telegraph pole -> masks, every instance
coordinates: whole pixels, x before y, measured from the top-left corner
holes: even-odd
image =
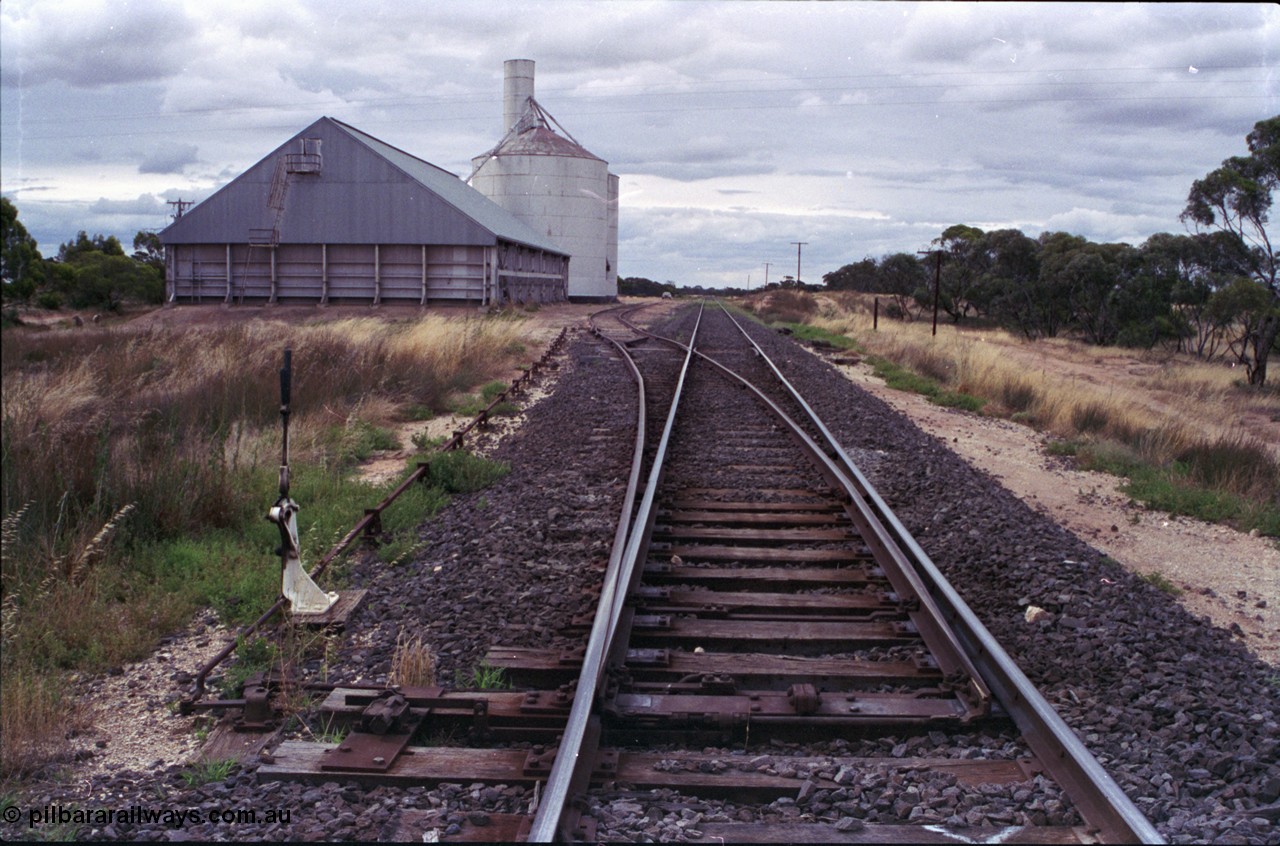
[[[918,251],[918,255],[926,256],[932,254],[936,256],[935,275],[935,287],[933,304],[932,329],[932,335],[936,337],[939,303],[940,279],[940,271],[942,255],[942,250],[936,250],[934,251]]]
[[[771,263],[765,261],[764,265],[765,269],[765,287],[767,290],[768,282],[768,273]]]
[[[797,246],[797,271],[796,278],[797,288],[801,283],[800,271],[801,267],[801,254],[802,246],[807,244],[809,242],[789,242]]]

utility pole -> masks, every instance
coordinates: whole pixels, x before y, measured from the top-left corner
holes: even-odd
[[[768,282],[768,273],[771,263],[765,261],[764,265],[765,269],[765,287],[767,290]]]
[[[933,306],[932,329],[932,335],[936,337],[939,303],[940,281],[940,271],[942,255],[942,250],[936,250],[932,251],[918,251],[917,255],[922,255],[926,256],[932,254],[936,256],[935,275],[935,286]]]
[[[797,246],[797,265],[796,282],[798,287],[802,284],[800,275],[801,265],[801,254],[802,246],[807,244],[809,242],[789,242]]]

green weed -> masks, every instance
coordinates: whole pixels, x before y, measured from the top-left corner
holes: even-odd
[[[205,761],[192,767],[181,774],[184,782],[189,788],[224,780],[235,770],[238,765],[234,759],[221,759],[223,760]]]
[[[884,380],[887,386],[899,390],[921,394],[937,405],[945,407],[953,407],[980,413],[986,404],[983,399],[966,393],[946,390],[941,387],[938,382],[929,377],[920,375],[880,357],[868,356],[867,361],[872,364],[874,374]]]
[[[1142,579],[1164,593],[1176,597],[1181,595],[1184,591],[1158,571],[1152,571],[1152,572],[1141,575]]]
[[[280,648],[264,638],[259,637],[247,642],[240,641],[234,654],[235,660],[225,671],[220,687],[223,697],[234,698],[241,690],[246,680],[253,674],[270,670],[280,656]]]
[[[339,724],[334,714],[330,713],[325,715],[323,722],[313,728],[308,729],[311,733],[315,741],[322,743],[339,744],[347,737],[351,730],[350,726]]]
[[[473,668],[466,686],[471,689],[492,690],[509,689],[510,683],[506,680],[504,669],[482,662]]]
[[[791,331],[793,337],[802,341],[824,343],[839,349],[852,350],[859,350],[859,345],[855,340],[844,335],[804,323],[787,323],[782,324]]]
[[[486,403],[490,403],[506,390],[509,386],[507,382],[500,380],[493,380],[483,385],[480,390],[480,396]]]
[[[410,536],[403,536],[394,538],[381,544],[378,549],[378,558],[393,568],[405,562],[427,546],[426,541],[416,540]]]
[[[1161,466],[1146,461],[1132,448],[1111,441],[1104,441],[1082,447],[1077,456],[1078,465],[1083,469],[1105,472],[1127,478],[1119,489],[1148,508],[1210,522],[1231,524],[1242,531],[1257,530],[1261,535],[1280,536],[1280,505],[1254,500],[1226,491],[1203,486],[1191,477],[1189,465],[1183,462],[1175,462]]]
[[[447,439],[443,436],[429,436],[424,432],[419,432],[411,435],[411,442],[417,450],[425,452],[434,450],[444,443]]]
[[[500,395],[509,388],[509,383],[499,380],[494,380],[483,385],[478,393],[466,396],[454,401],[449,408],[454,413],[464,417],[474,417],[486,408]]]
[[[387,429],[375,425],[363,419],[357,419],[335,431],[338,445],[339,460],[345,465],[355,464],[366,459],[375,452],[398,449],[400,444],[394,433]]]
[[[487,459],[463,450],[455,450],[436,454],[431,458],[428,476],[432,485],[438,486],[450,493],[470,493],[484,488],[506,475],[510,469],[508,464]]]
[[[403,410],[403,415],[406,420],[415,421],[425,421],[433,419],[436,415],[435,411],[431,407],[417,403],[406,406]]]

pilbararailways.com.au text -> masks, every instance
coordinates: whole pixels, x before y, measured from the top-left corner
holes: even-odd
[[[187,826],[207,823],[233,825],[247,825],[281,823],[290,823],[291,809],[285,808],[259,810],[250,808],[204,809],[160,809],[135,805],[125,808],[73,808],[55,805],[26,809],[25,814],[29,828],[45,825],[84,825],[100,827],[110,825],[127,825],[132,826],[161,824],[175,829]],[[9,818],[10,814],[6,813],[5,822],[18,822]]]

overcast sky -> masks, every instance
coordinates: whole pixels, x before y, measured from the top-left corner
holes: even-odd
[[[332,116],[461,176],[502,136],[502,62],[513,57],[535,60],[537,101],[621,179],[619,274],[690,284],[761,284],[796,272],[796,241],[804,242],[801,276],[807,281],[865,256],[921,250],[949,224],[1075,233],[1096,241],[1140,243],[1153,233],[1186,231],[1178,219],[1191,183],[1230,156],[1245,154],[1244,137],[1257,121],[1280,113],[1280,11],[1275,4],[658,2],[263,0],[5,0],[0,6],[0,186],[47,257],[79,231],[117,235],[128,248],[136,231],[166,226],[174,199],[201,200],[322,115]]]

